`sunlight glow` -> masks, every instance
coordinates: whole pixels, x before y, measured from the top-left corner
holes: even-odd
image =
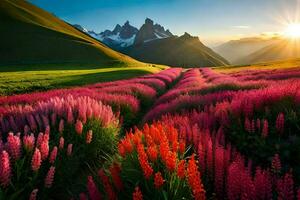
[[[290,23],[292,24],[288,24],[286,29],[284,33],[287,37],[294,38],[300,38],[300,24],[298,23]]]

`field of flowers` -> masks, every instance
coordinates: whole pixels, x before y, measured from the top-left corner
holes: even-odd
[[[300,68],[243,70],[224,73],[208,68],[183,70],[179,68],[171,68],[159,73],[126,80],[102,83],[70,89],[62,89],[14,96],[0,97],[0,199],[78,199],[82,200],[119,199],[202,199],[227,199],[231,200],[246,199],[272,199],[289,200],[300,199],[300,138],[298,134],[300,127]]]

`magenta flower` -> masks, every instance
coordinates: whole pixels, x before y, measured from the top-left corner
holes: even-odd
[[[45,181],[45,187],[47,188],[51,188],[53,183],[55,172],[55,167],[53,166],[51,166],[46,176]]]
[[[2,153],[0,155],[0,185],[4,187],[8,186],[9,182],[10,182],[11,172],[10,159],[9,155],[6,151],[2,151]]]
[[[87,191],[88,189],[89,196],[91,200],[101,200],[102,198],[100,193],[92,177],[93,176],[88,176],[87,187]]]

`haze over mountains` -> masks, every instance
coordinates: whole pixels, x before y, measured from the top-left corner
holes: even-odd
[[[166,29],[159,24],[155,24],[152,19],[147,18],[142,26],[138,29],[130,25],[128,21],[121,27],[118,23],[113,30],[106,30],[100,33],[95,33],[94,31],[90,31],[77,24],[73,26],[101,41],[108,46],[114,49],[122,52],[132,57],[144,62],[163,64],[173,66],[193,67],[218,66],[230,64],[228,61],[200,42],[199,37],[194,37],[187,33],[179,37],[172,34],[170,30]]]
[[[244,38],[237,40],[233,40],[214,48],[214,50],[228,60],[231,64],[236,65],[240,65],[260,63],[264,62],[286,60],[291,59],[295,59],[300,57],[300,44],[299,40],[295,39],[295,40],[284,37],[279,35],[272,37],[260,37]]]

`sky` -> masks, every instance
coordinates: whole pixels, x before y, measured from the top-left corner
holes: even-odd
[[[133,25],[139,28],[147,17],[162,25],[176,35],[181,35],[186,32],[199,37],[201,41],[210,46],[214,46],[229,40],[255,36],[266,33],[282,32],[285,28],[286,24],[293,21],[297,21],[300,15],[300,0],[29,0],[30,2],[52,13],[70,23],[75,24],[79,24],[88,29],[97,32],[101,32],[107,29],[113,29],[117,23],[121,25],[127,20]]]

